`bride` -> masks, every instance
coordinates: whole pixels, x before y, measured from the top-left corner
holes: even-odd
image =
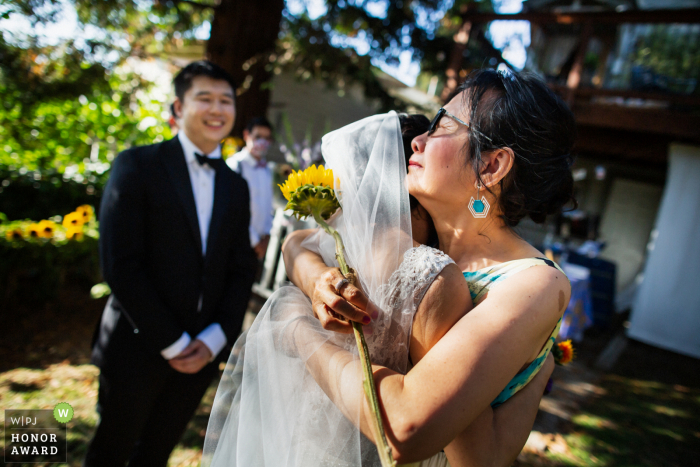
[[[527,416],[509,418],[503,425],[520,429],[512,438],[494,439],[500,410],[509,410],[509,403],[491,412],[530,380],[545,362],[569,293],[565,276],[553,267],[530,267],[548,263],[532,258],[540,254],[509,232],[509,223],[528,214],[542,216],[564,203],[541,196],[536,213],[525,199],[515,217],[509,219],[527,187],[505,204],[501,198],[511,187],[561,175],[568,170],[568,148],[544,144],[571,121],[569,112],[538,80],[483,72],[468,79],[461,99],[453,99],[436,117],[427,133],[415,139],[408,180],[410,190],[432,216],[441,246],[456,262],[428,247],[413,248],[398,121],[393,114],[368,118],[324,137],[323,152],[339,180],[342,214],[333,221],[345,240],[348,260],[357,270],[362,290],[335,282],[332,245],[322,233],[303,240],[301,234],[291,237],[284,251],[291,279],[301,288],[285,287],[272,296],[245,337],[237,342],[217,394],[205,443],[203,465],[377,465],[353,341],[342,334],[324,330],[311,309],[328,329],[344,330],[349,326],[336,315],[373,323],[367,329],[387,434],[396,459],[403,463],[428,458],[444,448],[453,465],[466,465],[479,458],[504,464],[509,461],[497,456],[513,448],[512,439],[519,438],[518,452],[530,427],[518,426]],[[522,124],[527,136],[538,135],[542,140],[524,141],[497,134],[507,124]],[[480,224],[468,223],[456,208],[464,208],[470,195],[478,197],[468,202],[472,214],[488,214],[488,206],[493,205],[492,217]],[[512,93],[524,94],[531,122],[506,121],[518,112]],[[471,156],[483,148],[473,173],[456,164],[465,147]],[[540,153],[544,162],[532,159],[533,147],[561,154]],[[493,430],[484,434],[472,428],[481,423]],[[532,180],[517,175],[541,170]],[[470,294],[477,306],[470,312]],[[557,162],[566,170],[552,171]],[[299,289],[314,297],[311,303]]]

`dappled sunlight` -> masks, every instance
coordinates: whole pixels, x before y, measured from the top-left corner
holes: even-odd
[[[4,409],[51,409],[59,402],[69,402],[74,410],[74,417],[67,425],[69,467],[80,467],[99,417],[95,410],[97,399],[99,368],[89,364],[73,365],[67,363],[51,364],[44,369],[18,368],[0,373],[0,406]],[[208,389],[199,408],[190,422],[180,442],[175,449],[168,463],[168,467],[192,467],[200,465],[203,442],[210,412],[219,378],[216,378]],[[3,437],[4,424],[0,424],[0,438]],[[31,464],[38,467],[44,464]]]
[[[682,467],[697,464],[697,446],[700,441],[700,389],[620,376],[612,374],[603,377],[599,383],[600,390],[581,408],[580,412],[572,415],[564,428],[564,435],[533,432],[516,465],[521,466],[677,466]],[[569,385],[567,390],[577,387]]]

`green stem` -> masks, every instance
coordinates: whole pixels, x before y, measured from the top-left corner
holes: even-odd
[[[363,387],[365,395],[370,407],[374,424],[374,431],[377,435],[375,439],[382,467],[395,467],[397,463],[393,460],[392,451],[387,442],[380,410],[377,393],[374,381],[369,352],[364,335],[361,324],[351,320],[359,355],[362,364],[363,376]],[[340,268],[342,274],[346,277],[349,275],[350,271],[344,256],[344,245],[341,237],[339,233],[324,221],[318,213],[314,211],[313,216],[316,221],[328,234],[332,235],[335,240],[336,246],[336,255]]]

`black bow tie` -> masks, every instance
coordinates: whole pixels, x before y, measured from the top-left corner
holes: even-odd
[[[204,164],[208,164],[212,169],[217,170],[219,169],[222,162],[222,158],[211,158],[199,153],[195,153],[195,157],[200,165],[204,166]]]

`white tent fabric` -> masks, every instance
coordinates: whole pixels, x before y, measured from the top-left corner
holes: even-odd
[[[643,342],[700,359],[700,147],[686,145],[672,144],[669,151],[669,172],[652,242],[641,285],[632,312],[628,336]]]

